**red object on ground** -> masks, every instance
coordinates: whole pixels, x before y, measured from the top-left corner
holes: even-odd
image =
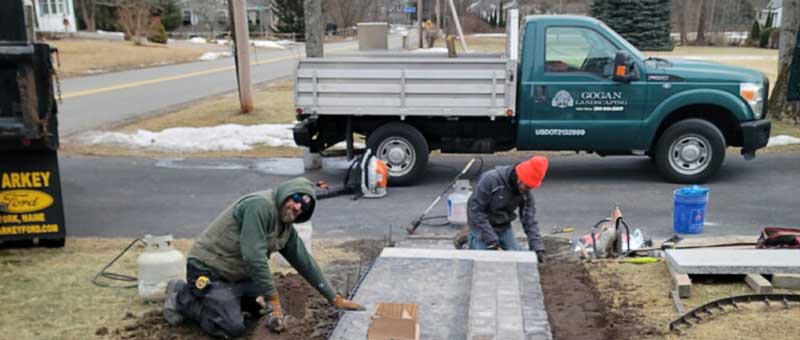
[[[792,228],[765,227],[762,232],[757,242],[757,248],[763,249],[766,248],[800,248],[800,229]]]

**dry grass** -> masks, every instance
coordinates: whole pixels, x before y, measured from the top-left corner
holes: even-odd
[[[144,46],[137,46],[130,42],[124,41],[87,40],[68,39],[47,41],[47,43],[58,49],[61,66],[58,71],[65,77],[138,68],[149,66],[194,61],[211,47],[204,46],[180,46],[153,44],[148,44]]]
[[[250,125],[272,123],[290,123],[294,121],[293,98],[293,81],[282,81],[259,89],[254,92],[255,111],[247,114],[240,113],[238,94],[234,93],[211,99],[199,101],[166,114],[146,118],[116,127],[112,131],[131,133],[138,130],[161,131],[168,128],[179,127],[205,127],[226,124]],[[255,146],[252,150],[242,151],[208,152],[195,152],[189,153],[156,151],[140,149],[131,149],[117,146],[103,145],[84,145],[74,141],[67,141],[61,148],[63,153],[104,156],[174,157],[296,157],[302,154],[301,149],[288,147]]]
[[[710,47],[688,46],[680,46],[669,52],[645,52],[650,56],[657,56],[671,58],[678,58],[690,56],[699,57],[707,57],[711,61],[718,63],[749,68],[762,72],[767,76],[771,84],[774,84],[777,78],[777,73],[778,51],[773,49],[766,49],[746,47]],[[757,58],[752,60],[736,60],[724,59],[714,60],[714,56],[747,56]]]
[[[678,337],[668,331],[669,322],[678,317],[668,293],[671,288],[669,275],[664,262],[643,265],[621,264],[610,262],[588,263],[592,278],[602,293],[610,295],[612,303],[612,310],[619,311],[625,306],[637,306],[637,312],[644,317],[643,322],[660,330],[662,335],[651,338],[681,339],[686,337]],[[709,340],[724,339],[795,339],[800,327],[796,322],[791,321],[800,319],[800,308],[795,307],[791,309],[775,308],[766,312],[763,304],[752,304],[743,311],[730,313],[688,330],[688,338]],[[752,290],[741,280],[716,281],[697,279],[693,281],[692,298],[682,299],[686,309],[690,310],[710,301],[733,295],[752,294]],[[775,289],[776,293],[796,293],[796,291]]]
[[[506,38],[502,37],[477,37],[470,35],[466,35],[466,42],[471,52],[503,53],[505,52]],[[441,38],[436,40],[434,47],[442,48],[446,47],[446,40]],[[457,54],[462,54],[464,51],[460,42],[457,39],[455,42]]]
[[[32,248],[28,249],[0,249],[0,299],[0,334],[19,340],[50,339],[76,340],[93,339],[98,328],[106,327],[111,331],[123,325],[126,312],[139,316],[146,311],[160,308],[160,304],[145,303],[140,300],[136,289],[97,288],[90,282],[95,273],[118,254],[132,240],[126,239],[69,238],[63,249]],[[324,268],[342,260],[357,261],[360,255],[337,248],[343,241],[314,240],[312,248],[317,262]],[[137,245],[116,263],[109,271],[136,276],[136,257],[142,252],[142,247]],[[186,254],[191,246],[191,240],[176,240],[176,247]],[[280,271],[287,272],[286,268],[275,267]]]

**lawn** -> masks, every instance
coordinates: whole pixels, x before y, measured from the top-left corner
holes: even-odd
[[[209,45],[187,46],[152,44],[137,46],[131,42],[121,41],[72,39],[51,40],[45,42],[58,49],[60,62],[59,72],[66,77],[84,75],[175,63],[195,61],[204,53],[210,50],[216,50],[223,47]]]

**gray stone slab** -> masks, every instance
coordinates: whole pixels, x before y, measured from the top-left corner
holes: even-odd
[[[370,316],[374,313],[377,302],[396,302],[415,303],[419,304],[420,328],[420,339],[434,339],[461,340],[466,339],[466,332],[472,276],[473,261],[452,259],[399,258],[379,257],[363,282],[354,299],[366,307],[367,311],[345,313],[332,335],[331,339],[342,340],[366,339]]]
[[[705,249],[675,249],[666,251],[666,258],[675,271],[682,274],[751,274],[800,273],[800,249],[722,249],[709,248]]]
[[[505,263],[475,262],[473,269],[473,276],[469,315],[469,321],[467,339],[472,340],[524,340],[522,313],[519,284],[516,264],[509,262]]]
[[[443,249],[428,249],[406,248],[384,248],[380,257],[405,258],[436,259],[459,259],[486,262],[534,263],[539,263],[535,252],[527,251],[495,251]]]
[[[544,303],[543,293],[540,282],[538,267],[534,265],[523,263],[516,264],[519,281],[520,295],[522,310],[523,328],[526,340],[552,340],[552,335]]]

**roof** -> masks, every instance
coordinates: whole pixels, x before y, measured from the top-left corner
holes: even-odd
[[[563,23],[567,21],[586,23],[597,24],[598,26],[602,22],[590,16],[572,15],[531,15],[525,17],[525,24],[532,21],[541,22],[551,22],[555,21],[559,23]]]

